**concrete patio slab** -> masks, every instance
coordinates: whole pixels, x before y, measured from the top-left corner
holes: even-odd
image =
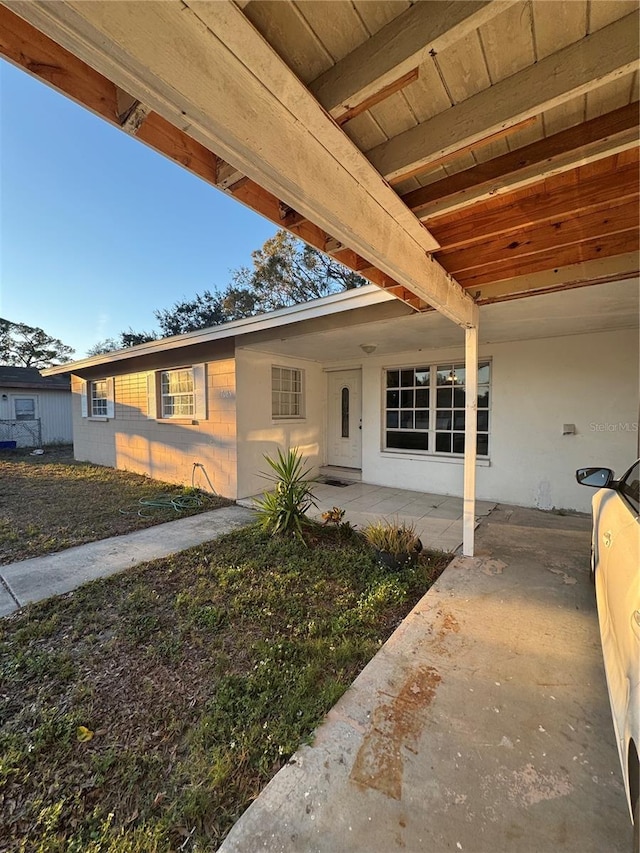
[[[0,616],[8,615],[26,604],[71,591],[87,581],[113,574],[140,563],[170,555],[210,540],[252,522],[256,518],[252,510],[237,506],[230,506],[168,522],[128,534],[102,540],[44,556],[0,566]]]
[[[336,486],[321,482],[314,485],[314,494],[319,505],[309,513],[310,517],[320,521],[323,512],[337,506],[345,510],[345,520],[361,529],[367,525],[381,520],[406,522],[413,525],[426,548],[454,552],[462,545],[462,530],[463,498],[380,486],[359,482],[343,486]],[[476,504],[476,513],[478,517],[488,514],[495,507],[495,503],[479,500]],[[254,505],[254,496],[237,501],[240,505],[250,507]]]
[[[410,853],[441,853],[445,851],[531,853],[601,853],[627,853],[631,848],[631,826],[626,806],[607,697],[593,594],[588,575],[589,519],[500,506],[477,529],[478,558],[457,557],[331,711],[310,746],[302,747],[243,815],[220,848],[219,853],[365,853],[400,850]]]

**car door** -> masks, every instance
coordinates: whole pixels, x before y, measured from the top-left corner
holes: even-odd
[[[620,750],[624,747],[625,731],[629,724],[628,715],[632,695],[637,692],[640,680],[640,528],[639,519],[640,463],[636,463],[624,476],[615,490],[603,490],[598,514],[597,537],[596,593],[606,674]]]

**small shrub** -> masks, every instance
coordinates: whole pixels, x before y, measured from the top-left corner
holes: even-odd
[[[308,521],[306,514],[311,506],[317,506],[312,490],[313,480],[308,477],[311,471],[309,467],[304,468],[304,460],[298,449],[294,447],[285,454],[278,448],[276,460],[265,454],[265,458],[275,474],[262,474],[276,485],[272,491],[265,492],[262,498],[255,501],[258,512],[258,523],[262,529],[271,534],[293,534],[303,542],[302,525]]]
[[[333,524],[340,525],[345,514],[345,510],[335,506],[330,510],[328,510],[322,513],[322,517],[324,525]]]
[[[391,568],[396,568],[413,563],[422,549],[422,543],[416,534],[414,525],[403,522],[380,521],[368,525],[363,529],[362,533],[367,542],[377,551],[380,561]],[[384,555],[389,555],[386,559]]]

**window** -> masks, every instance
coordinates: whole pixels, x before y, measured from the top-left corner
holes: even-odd
[[[621,479],[619,487],[619,491],[626,499],[632,508],[637,513],[640,509],[640,462],[637,462]]]
[[[303,371],[296,368],[291,368],[272,366],[272,417],[277,418],[300,418],[304,416],[303,397]]]
[[[349,388],[345,386],[341,390],[341,438],[349,438],[349,405],[350,395]]]
[[[21,398],[15,397],[14,401],[15,419],[19,421],[30,421],[36,419],[36,406],[34,398]]]
[[[162,418],[193,418],[195,414],[195,395],[194,378],[192,368],[162,371],[160,375],[160,387],[161,403],[160,410]]]
[[[115,414],[114,393],[114,382],[113,378],[104,378],[106,379],[82,381],[80,386],[81,400],[81,414],[83,418],[94,418],[100,420],[108,418],[114,418]]]
[[[207,419],[207,366],[203,363],[172,369],[153,371],[147,374],[147,417],[152,420],[162,421],[185,421],[194,422]]]
[[[393,450],[424,451],[439,454],[464,454],[465,402],[465,365],[445,364],[385,370],[385,448]],[[488,456],[490,381],[490,363],[481,362],[478,369],[477,454],[483,456]]]
[[[106,379],[95,381],[90,382],[90,410],[91,416],[98,417],[107,417],[108,407],[108,383]]]

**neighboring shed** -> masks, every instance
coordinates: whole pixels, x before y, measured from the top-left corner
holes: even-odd
[[[38,447],[51,444],[72,442],[72,410],[70,381],[68,376],[42,376],[37,368],[0,366],[0,443],[5,446],[13,441],[17,447]]]

